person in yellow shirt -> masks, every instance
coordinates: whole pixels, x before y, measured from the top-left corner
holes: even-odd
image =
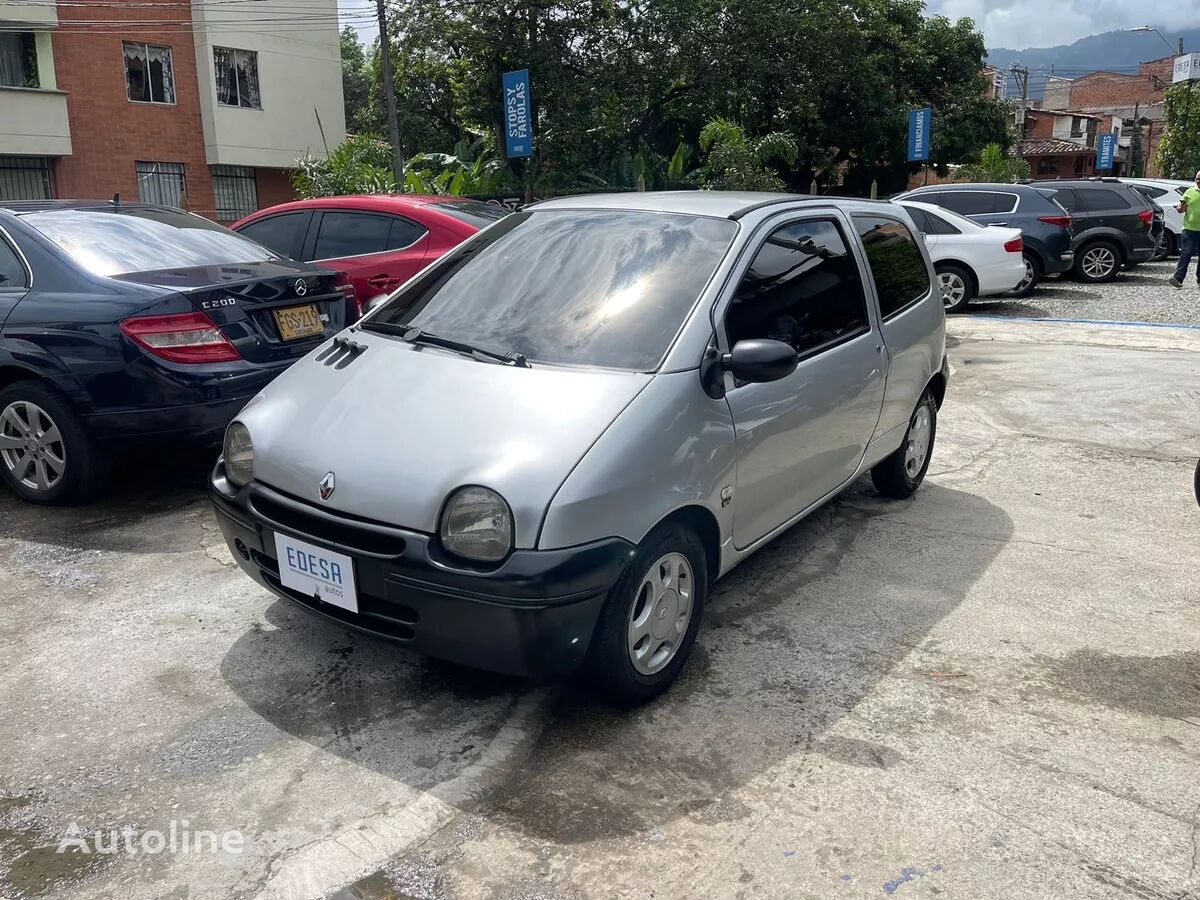
[[[1200,170],[1195,177],[1195,185],[1187,189],[1180,204],[1177,208],[1184,216],[1180,240],[1180,253],[1177,268],[1169,282],[1180,289],[1187,277],[1188,269],[1193,256],[1198,258],[1197,271],[1197,282],[1200,287]]]

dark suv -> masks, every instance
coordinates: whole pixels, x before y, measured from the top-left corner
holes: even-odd
[[[1083,282],[1098,282],[1112,280],[1123,265],[1131,268],[1152,258],[1162,233],[1162,216],[1155,216],[1154,204],[1135,188],[1114,178],[1093,178],[1039,183],[1039,188],[1053,189],[1055,200],[1072,215],[1074,224],[1075,276]]]
[[[1053,191],[1022,184],[985,183],[973,184],[963,183],[922,187],[892,199],[909,199],[938,205],[985,225],[1007,226],[1021,229],[1024,245],[1023,254],[1026,267],[1026,277],[1013,292],[1019,296],[1027,296],[1043,276],[1069,271],[1074,261],[1070,215],[1052,199]]]

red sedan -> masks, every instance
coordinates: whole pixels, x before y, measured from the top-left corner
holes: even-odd
[[[463,241],[509,212],[505,208],[459,197],[398,194],[326,197],[290,202],[255,212],[232,225],[232,229],[284,256],[349,273],[353,282],[360,310],[373,297],[386,294]]]

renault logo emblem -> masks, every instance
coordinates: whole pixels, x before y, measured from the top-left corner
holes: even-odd
[[[298,279],[295,283],[294,288],[295,294],[302,297],[306,295],[308,288],[306,282],[302,279]]]
[[[336,488],[336,482],[335,473],[330,471],[323,477],[319,483],[319,496],[322,501],[327,501],[332,495]]]

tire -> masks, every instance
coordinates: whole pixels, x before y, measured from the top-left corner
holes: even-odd
[[[1166,257],[1174,257],[1179,255],[1179,239],[1174,233],[1168,230],[1164,230],[1164,242],[1166,249]]]
[[[937,424],[937,404],[931,391],[926,389],[915,408],[903,441],[896,451],[872,468],[871,473],[873,483],[879,492],[885,496],[896,499],[906,499],[916,491],[924,479],[933,453]],[[910,451],[919,451],[915,457]],[[924,438],[924,447],[919,447]]]
[[[1074,269],[1077,280],[1086,283],[1099,283],[1113,280],[1122,266],[1122,251],[1116,244],[1106,240],[1096,240],[1083,245],[1076,253]]]
[[[29,502],[50,505],[65,505],[82,501],[94,492],[103,474],[102,457],[67,400],[60,394],[36,379],[17,382],[0,391],[0,477],[17,496]]]
[[[1024,252],[1023,257],[1026,269],[1025,279],[1017,285],[1012,294],[1017,297],[1027,297],[1034,291],[1042,278],[1044,273],[1043,267],[1038,257],[1032,253]]]
[[[947,313],[964,311],[976,294],[974,275],[962,266],[950,263],[941,263],[934,266],[938,276],[944,308]]]
[[[707,554],[700,540],[692,531],[677,524],[657,527],[645,539],[608,596],[595,628],[586,663],[586,676],[595,690],[616,706],[631,707],[648,702],[666,690],[676,680],[693,647],[707,598],[708,582]],[[656,604],[653,571],[659,569],[658,584],[666,586]],[[680,587],[690,583],[684,614]],[[663,579],[664,568],[671,573]],[[678,589],[671,590],[672,581]]]

